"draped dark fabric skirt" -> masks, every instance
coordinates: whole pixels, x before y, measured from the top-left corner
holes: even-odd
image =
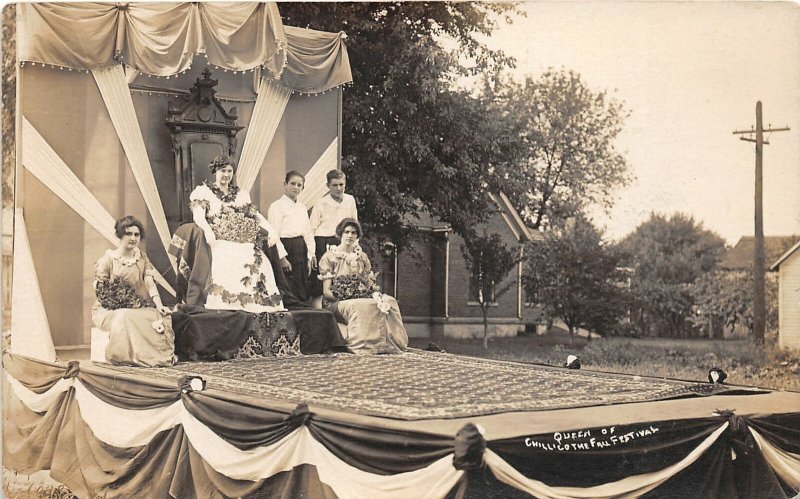
[[[347,344],[340,331],[333,314],[325,310],[302,309],[284,312],[254,314],[237,310],[210,310],[202,307],[182,304],[174,311],[172,319],[176,333],[175,351],[181,361],[214,361],[227,360],[238,357],[271,356],[348,352]]]
[[[284,272],[289,288],[294,295],[301,301],[307,301],[309,296],[306,286],[308,277],[307,264],[308,259],[306,243],[302,236],[290,238],[280,238],[287,252],[287,259],[290,263],[292,267],[291,272]]]

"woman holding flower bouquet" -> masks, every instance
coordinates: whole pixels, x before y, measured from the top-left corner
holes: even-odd
[[[358,244],[362,232],[361,227],[355,219],[345,217],[336,228],[336,233],[342,244],[327,251],[319,261],[319,278],[323,284],[323,296],[325,300],[325,307],[332,311],[339,322],[347,324],[346,344],[355,354],[372,354],[399,353],[406,349],[409,341],[396,300],[392,297],[381,293],[376,283],[369,259]]]
[[[195,188],[190,197],[194,222],[204,232],[206,241],[211,249],[212,262],[205,307],[209,309],[242,310],[253,313],[285,311],[276,283],[271,265],[262,249],[262,244],[266,239],[271,247],[278,242],[278,235],[251,201],[248,193],[239,189],[233,182],[236,164],[226,156],[218,156],[208,165],[214,178]]]
[[[169,315],[170,309],[163,306],[154,281],[155,270],[138,246],[144,235],[143,223],[131,216],[125,216],[116,222],[115,232],[121,241],[116,249],[109,250],[96,262],[94,287],[98,300],[92,308],[92,317],[94,325],[110,333],[110,339],[105,352],[107,361],[114,364],[146,366],[167,366],[173,364],[174,354],[174,335]]]

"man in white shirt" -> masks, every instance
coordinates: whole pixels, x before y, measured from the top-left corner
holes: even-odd
[[[305,178],[300,172],[291,171],[286,174],[284,185],[284,195],[269,206],[267,221],[277,230],[286,254],[281,260],[281,266],[286,275],[288,284],[294,295],[305,302],[308,298],[306,286],[308,276],[312,268],[316,267],[315,244],[309,220],[307,208],[296,199],[304,187]]]
[[[312,208],[310,219],[311,228],[314,235],[316,250],[315,254],[317,262],[326,251],[329,245],[338,245],[339,241],[335,234],[335,230],[340,221],[348,217],[358,220],[356,203],[353,196],[345,193],[346,181],[346,176],[343,171],[336,169],[327,173],[327,186],[329,190]],[[322,284],[317,278],[317,272],[311,271],[308,288],[311,297],[320,297],[322,293]]]

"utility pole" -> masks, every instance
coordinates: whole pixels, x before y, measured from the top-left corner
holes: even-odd
[[[765,131],[763,127],[762,114],[762,104],[760,100],[756,104],[756,127],[749,130],[734,131],[733,134],[742,135],[749,135],[749,137],[741,136],[740,140],[756,143],[755,180],[755,212],[754,219],[755,223],[754,282],[753,294],[754,304],[754,340],[757,345],[763,345],[765,338],[765,318],[766,314],[765,299],[765,255],[763,225],[763,146],[770,143],[764,140],[764,132],[789,131],[788,127],[772,129],[771,125]],[[751,138],[754,133],[756,138]]]

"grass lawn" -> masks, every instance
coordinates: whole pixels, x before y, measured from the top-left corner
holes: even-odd
[[[531,335],[490,339],[488,351],[482,347],[482,339],[426,338],[410,338],[410,347],[425,348],[431,340],[449,353],[504,360],[560,366],[570,353],[579,356],[583,369],[606,371],[698,381],[707,381],[707,370],[712,367],[719,367],[728,374],[727,383],[777,389],[800,391],[800,352],[770,348],[756,349],[749,340],[679,340],[656,338],[640,339],[620,338],[595,339],[588,342],[583,338],[575,338],[572,347],[568,336],[556,334],[543,336]]]

